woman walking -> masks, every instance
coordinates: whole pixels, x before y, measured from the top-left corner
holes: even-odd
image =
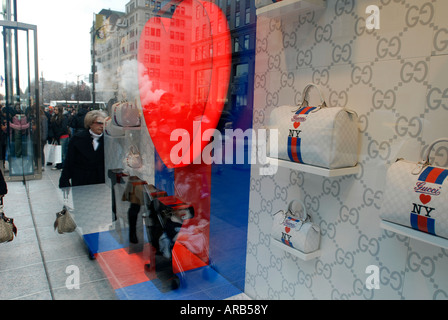
[[[61,146],[61,155],[62,155],[60,163],[53,163],[53,167],[52,170],[62,169],[64,164],[67,152],[68,144],[70,136],[69,135],[68,119],[63,113],[64,110],[62,106],[58,106],[54,108],[54,113],[50,121],[50,126],[49,130],[52,130],[52,135],[57,144]]]

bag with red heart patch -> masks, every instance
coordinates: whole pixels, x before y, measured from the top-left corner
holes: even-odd
[[[285,245],[305,253],[313,252],[319,249],[321,235],[319,226],[311,222],[311,217],[306,212],[304,204],[298,200],[293,200],[289,205],[286,213],[282,210],[275,214],[271,232],[272,241],[279,241]]]
[[[383,199],[381,219],[440,237],[448,238],[448,168],[438,167],[431,164],[430,159],[430,154],[435,145],[441,142],[448,142],[448,138],[442,138],[434,141],[428,148],[422,161],[416,163],[402,159],[399,159],[388,168],[386,179],[386,186]]]
[[[299,108],[292,106],[282,106],[273,110],[270,115],[269,129],[278,129],[278,152],[277,156],[270,149],[270,156],[278,159],[331,169],[357,166],[358,158],[358,151],[359,137],[358,118],[355,112],[342,107],[327,107],[324,96],[318,86],[309,83],[305,88],[302,94],[302,103]],[[318,90],[321,102],[318,107],[310,107],[308,103],[309,90],[314,87]]]

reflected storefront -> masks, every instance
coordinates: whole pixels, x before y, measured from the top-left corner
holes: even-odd
[[[5,98],[1,116],[1,155],[2,169],[5,173],[5,178],[12,181],[19,180],[40,179],[42,165],[41,160],[41,153],[43,149],[40,139],[40,132],[39,110],[36,104],[39,100],[37,52],[37,26],[11,21],[0,21],[2,29],[4,71],[5,77],[4,81],[5,93]]]
[[[94,24],[95,65],[99,66],[96,97],[109,102],[105,133],[106,188],[100,202],[110,198],[111,211],[105,210],[90,220],[82,202],[88,197],[97,197],[98,193],[88,186],[72,188],[73,214],[90,252],[105,272],[119,299],[165,299],[171,296],[184,297],[198,293],[204,299],[224,299],[244,292],[245,264],[250,174],[250,135],[227,135],[226,131],[245,130],[251,128],[253,86],[255,31],[255,5],[249,0],[234,7],[207,1],[187,0],[183,1],[163,1],[147,5],[144,22],[136,19],[143,14],[131,0],[126,6],[126,12],[121,19],[114,18],[114,13],[104,10],[100,21],[107,21],[104,31],[98,23]],[[116,71],[103,68],[108,57],[101,53],[114,42],[119,42],[118,55],[121,60],[107,65],[119,65]],[[236,31],[230,10],[248,12],[244,25],[244,35]],[[121,25],[125,18],[139,28],[137,32],[124,35]],[[101,84],[103,79],[116,83],[104,88]],[[116,75],[115,82],[109,78],[112,73]]]
[[[382,4],[381,15],[397,22],[374,31],[369,24],[378,12],[374,11],[370,18],[363,3],[358,1],[314,0],[260,1],[258,11],[254,1],[186,1],[151,1],[137,14],[139,2],[129,1],[122,16],[112,20],[115,13],[109,12],[109,40],[119,44],[117,55],[98,46],[99,83],[107,79],[111,84],[97,90],[97,95],[106,94],[111,117],[110,134],[106,136],[106,166],[113,203],[113,223],[96,232],[83,232],[92,254],[109,274],[119,299],[175,299],[180,298],[221,299],[243,292],[254,298],[271,299],[358,299],[418,297],[429,298],[446,297],[448,283],[445,270],[446,245],[423,244],[406,233],[404,238],[381,224],[381,206],[387,167],[399,157],[419,159],[418,151],[447,132],[441,120],[446,113],[441,97],[446,88],[447,48],[443,45],[446,27],[441,13],[447,6],[439,2],[422,2],[421,7],[395,2]],[[306,104],[306,88],[311,83],[320,86],[327,98],[317,108],[348,108],[359,117],[358,164],[343,173],[288,164],[267,176],[261,173],[253,158],[254,133],[269,126],[271,112],[282,106],[296,106],[300,114],[288,118],[291,127],[288,148],[298,154],[301,150],[299,135],[315,106]],[[320,232],[319,249],[307,255],[284,249],[292,228],[285,226],[280,243],[271,237],[274,213],[287,209],[292,200],[300,200]],[[377,262],[389,274],[378,280],[382,290],[371,290],[364,286],[367,270]],[[405,268],[414,257],[431,260],[431,272],[421,273],[420,261]],[[437,163],[446,164],[446,146],[441,146],[433,157]],[[131,280],[124,275],[133,267],[140,276]],[[416,50],[415,39],[422,40],[423,29],[428,40]],[[140,124],[132,120],[135,110],[140,110]],[[220,295],[217,286],[222,286],[230,295]],[[114,118],[129,120],[132,125],[117,122]],[[126,20],[131,31],[122,26]],[[418,290],[424,282],[426,291]]]

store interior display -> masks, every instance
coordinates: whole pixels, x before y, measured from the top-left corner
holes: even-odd
[[[123,162],[124,173],[144,181],[148,200],[151,193],[160,192],[163,197],[147,201],[146,208],[125,206],[127,223],[143,220],[145,246],[141,252],[154,254],[153,258],[144,259],[149,280],[164,294],[180,288],[190,272],[208,266],[216,269],[229,280],[235,276],[226,264],[236,259],[221,245],[238,236],[237,228],[247,226],[247,237],[237,238],[248,247],[241,256],[244,263],[240,285],[252,298],[337,298],[346,294],[367,299],[374,297],[395,296],[399,290],[389,287],[382,292],[361,290],[354,292],[354,287],[364,283],[365,267],[372,264],[372,259],[388,260],[390,250],[395,259],[406,259],[403,252],[396,253],[393,246],[404,246],[393,232],[382,230],[379,211],[384,209],[383,196],[388,195],[385,169],[401,148],[410,155],[416,148],[408,146],[412,123],[401,131],[397,122],[412,116],[394,112],[399,106],[389,107],[386,94],[378,104],[374,98],[387,91],[387,86],[369,87],[368,81],[358,81],[368,74],[369,68],[357,60],[343,60],[343,53],[354,53],[346,48],[338,54],[330,51],[327,44],[331,44],[334,51],[338,49],[332,36],[336,31],[334,24],[321,25],[320,17],[338,11],[337,20],[350,14],[350,6],[343,11],[335,2],[314,11],[297,9],[298,18],[287,12],[274,16],[261,12],[257,20],[256,59],[254,78],[254,110],[250,112],[251,123],[242,128],[279,130],[278,155],[270,154],[280,168],[273,176],[260,176],[254,165],[250,166],[249,179],[248,220],[241,206],[243,201],[235,196],[244,187],[236,182],[246,173],[241,166],[233,172],[233,165],[206,165],[200,161],[200,155],[209,141],[198,142],[206,130],[238,129],[240,119],[227,116],[226,105],[212,105],[215,100],[223,102],[225,80],[236,81],[228,87],[232,103],[239,101],[238,70],[228,66],[228,48],[221,46],[212,52],[203,48],[229,36],[226,32],[212,36],[214,29],[220,29],[219,15],[206,10],[195,12],[196,22],[184,21],[183,16],[188,16],[190,2],[185,2],[174,10],[172,17],[151,18],[145,25],[148,31],[141,33],[139,53],[139,83],[143,131],[133,133],[127,127],[124,139],[115,139],[114,144],[121,147],[121,160],[126,159],[131,145],[136,145],[141,152],[147,151],[143,141],[150,140],[154,149],[153,164],[147,164],[151,157],[143,156],[141,168],[133,171]],[[171,198],[195,207],[190,219],[177,219],[175,214],[164,215],[153,206],[167,207],[160,199]],[[191,36],[175,32],[182,24],[197,31]],[[287,290],[275,285],[298,275],[300,279],[291,283]],[[181,63],[182,51],[191,53],[194,64]],[[165,37],[167,41],[160,48],[155,46],[156,39]],[[150,171],[154,165],[154,176],[143,177],[141,173]],[[222,221],[231,221],[232,228],[222,228]],[[385,61],[374,62],[370,72],[378,65],[382,68]],[[280,4],[268,4],[260,8],[267,10]],[[189,102],[191,98],[201,101],[193,107]],[[272,214],[279,208],[289,208],[282,212]],[[179,42],[187,45],[181,49],[175,45]],[[180,90],[182,84],[188,84],[188,90]],[[315,48],[325,47],[318,56]],[[236,175],[232,184],[228,173]],[[362,40],[371,34],[357,35]],[[317,286],[327,288],[315,293]],[[245,222],[235,220],[239,214]],[[376,82],[383,84],[386,80],[382,78]],[[401,277],[400,290],[405,285]],[[176,139],[169,139],[174,131]],[[212,26],[204,21],[216,22]],[[210,113],[212,108],[220,112]]]
[[[283,106],[300,106],[303,96],[302,90],[309,82],[318,85],[328,98],[326,102],[330,111],[334,107],[351,109],[355,114],[359,132],[356,167],[339,175],[331,170],[317,169],[294,162],[286,152],[285,159],[271,157],[268,165],[278,164],[277,174],[266,176],[252,169],[248,241],[245,293],[255,298],[304,300],[309,299],[420,299],[447,299],[448,280],[443,266],[447,261],[445,237],[425,232],[429,214],[446,212],[436,202],[444,195],[428,197],[416,191],[419,175],[411,175],[411,166],[399,178],[397,173],[389,179],[387,172],[412,161],[414,169],[432,142],[445,135],[446,127],[442,120],[446,112],[441,94],[446,89],[447,47],[440,45],[443,20],[440,10],[448,8],[446,3],[421,1],[412,9],[405,3],[387,2],[374,11],[360,1],[325,1],[325,6],[311,10],[292,10],[294,6],[283,1],[257,9],[257,42],[254,103],[254,130],[283,126],[271,124],[272,116]],[[301,199],[321,231],[321,243],[317,254],[309,257],[283,249],[284,244],[265,237],[271,233],[274,212],[295,198]],[[434,146],[429,167],[445,170],[447,166],[446,141]],[[379,285],[374,289],[366,284],[366,272],[376,265],[380,271]],[[411,227],[412,210],[419,211],[420,231]],[[402,225],[383,218],[384,212],[393,215],[402,215]],[[431,22],[426,25],[410,23],[411,19]],[[423,44],[415,45],[415,39],[427,39]],[[425,8],[425,14],[415,12],[415,8]],[[290,130],[304,129],[305,122]],[[430,187],[433,191],[442,186],[436,184]],[[287,117],[279,116],[276,121]],[[407,159],[396,162],[397,158]]]

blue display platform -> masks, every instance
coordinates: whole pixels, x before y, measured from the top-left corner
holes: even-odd
[[[180,285],[177,289],[161,290],[165,288],[161,280],[156,277],[154,273],[150,273],[145,267],[149,262],[149,245],[146,241],[144,248],[139,252],[133,252],[128,242],[120,243],[112,231],[105,231],[83,235],[84,240],[89,250],[91,256],[97,260],[115,291],[117,296],[121,300],[222,300],[242,293],[241,291],[210,266],[202,263],[203,266],[175,274],[180,278]],[[182,254],[183,259],[189,260],[184,264],[191,267],[199,263],[192,260],[192,255]]]

